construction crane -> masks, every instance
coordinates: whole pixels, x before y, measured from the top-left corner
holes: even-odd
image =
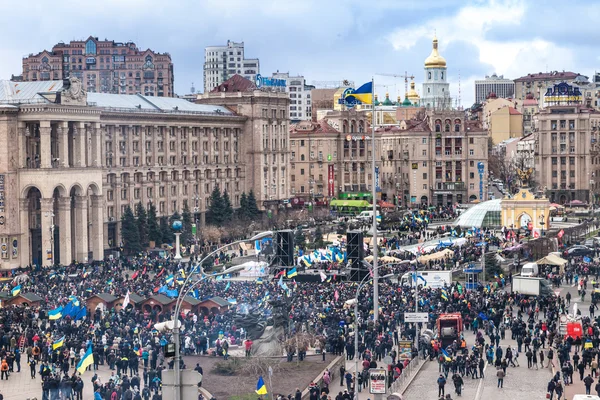
[[[408,79],[414,79],[414,77],[413,75],[409,76],[408,75],[407,71],[405,71],[404,75],[393,74],[379,73],[375,75],[384,76],[399,78],[404,78],[405,84],[405,94],[408,93]]]

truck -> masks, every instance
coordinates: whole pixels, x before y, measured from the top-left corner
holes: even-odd
[[[446,313],[439,316],[436,323],[437,333],[438,338],[441,342],[442,348],[445,348],[453,343],[454,341],[459,339],[461,334],[463,330],[463,322],[462,317],[460,313]]]
[[[521,270],[521,276],[526,277],[533,277],[538,276],[539,272],[539,268],[536,262],[530,262],[525,264],[524,264]]]
[[[553,294],[550,284],[547,280],[539,277],[535,277],[513,276],[512,281],[512,292],[530,296],[552,296]]]
[[[416,284],[426,286],[435,289],[439,289],[445,286],[445,285],[449,286],[452,282],[452,271],[416,271]],[[406,272],[400,279],[400,284],[404,286],[404,285],[411,286],[411,287],[415,286],[414,278],[415,272]]]

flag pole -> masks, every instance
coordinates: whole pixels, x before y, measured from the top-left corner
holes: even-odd
[[[372,223],[373,237],[372,235],[373,245],[373,261],[372,265],[373,277],[373,309],[374,322],[377,323],[379,315],[379,300],[378,281],[379,277],[378,266],[377,220],[376,185],[376,165],[375,126],[376,117],[375,110],[375,89],[374,78],[372,78],[372,95],[371,99],[372,105],[372,136],[371,140],[372,148],[372,203],[373,210]]]

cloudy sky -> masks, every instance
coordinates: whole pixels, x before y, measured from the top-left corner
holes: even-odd
[[[305,76],[308,84],[314,81],[354,80],[357,85],[374,77],[381,97],[388,90],[393,98],[405,95],[403,78],[383,77],[375,74],[415,75],[419,91],[424,74],[423,62],[431,50],[431,40],[435,31],[440,42],[440,51],[447,61],[452,96],[457,98],[460,74],[462,104],[469,107],[475,98],[473,81],[495,72],[513,79],[528,73],[555,70],[571,70],[591,76],[598,64],[598,54],[595,41],[595,17],[600,14],[600,2],[569,1],[568,6],[557,0],[545,0],[543,9],[538,9],[540,1],[494,0],[371,0],[118,0],[100,0],[89,2],[70,0],[26,0],[27,8],[15,0],[1,0],[0,15],[4,15],[0,33],[0,80],[21,72],[21,59],[28,54],[51,48],[56,42],[87,38],[91,35],[117,41],[134,41],[141,48],[170,53],[175,66],[175,89],[178,94],[188,94],[193,81],[197,89],[201,89],[205,46],[226,44],[227,40],[244,41],[246,56],[260,58],[262,75],[269,75],[277,70]]]

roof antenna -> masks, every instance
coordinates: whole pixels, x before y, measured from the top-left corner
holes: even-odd
[[[458,72],[458,108],[461,109],[461,82],[460,69]]]

